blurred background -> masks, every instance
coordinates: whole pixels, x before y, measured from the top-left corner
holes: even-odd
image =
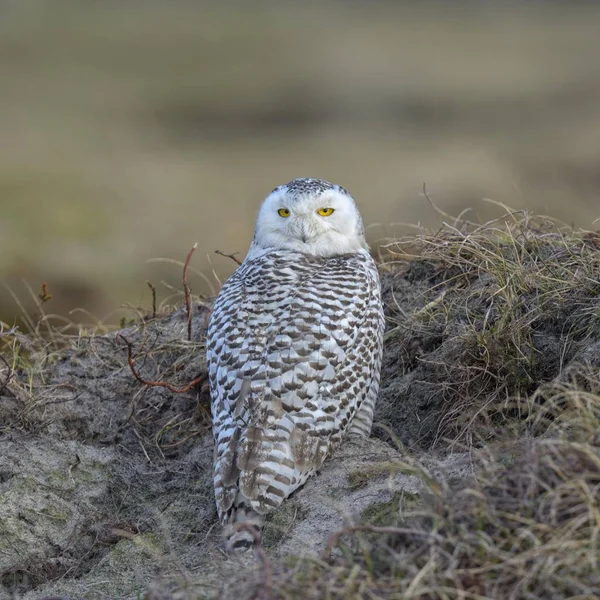
[[[190,281],[193,293],[211,295],[237,265],[213,251],[244,255],[251,238],[254,218],[262,199],[277,185],[299,176],[321,177],[344,185],[360,203],[371,243],[411,231],[410,225],[437,226],[441,219],[422,196],[423,182],[435,203],[453,215],[471,207],[470,219],[485,219],[503,212],[483,198],[549,215],[581,228],[597,228],[600,215],[600,3],[507,1],[436,2],[330,1],[227,2],[126,0],[2,0],[0,10],[0,319],[9,322],[36,311],[34,299],[45,281],[52,296],[44,310],[78,321],[119,322],[121,305],[151,307],[148,279],[165,302],[180,286],[181,262],[196,241]]]

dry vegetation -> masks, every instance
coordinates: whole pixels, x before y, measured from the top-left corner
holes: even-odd
[[[88,557],[75,568],[64,550],[57,558],[3,572],[0,582],[8,590],[31,595],[43,585],[77,585],[81,597],[102,599],[88,578],[127,542],[159,535],[148,503],[178,506],[165,526],[168,542],[156,543],[144,566],[144,581],[157,580],[145,592],[147,599],[186,598],[222,597],[292,598],[553,599],[598,597],[600,583],[600,234],[563,229],[550,221],[514,211],[485,226],[454,218],[434,233],[423,233],[397,242],[382,250],[381,268],[388,323],[385,360],[376,434],[390,444],[391,457],[348,473],[348,489],[369,491],[373,481],[408,473],[421,482],[418,493],[401,490],[363,510],[362,515],[330,537],[320,556],[278,555],[277,544],[292,537],[297,516],[285,523],[256,569],[213,570],[218,556],[209,478],[210,446],[201,354],[207,308],[194,302],[193,339],[188,342],[185,310],[152,319],[151,311],[122,333],[133,346],[134,368],[141,378],[181,388],[196,378],[194,393],[174,394],[163,386],[142,386],[132,373],[123,339],[107,336],[67,338],[46,319],[38,337],[3,328],[0,335],[0,444],[41,436],[78,441],[83,460],[73,473],[86,465],[86,444],[99,443],[109,450],[125,449],[109,469],[115,493],[124,484],[128,495],[100,534],[97,522],[90,518],[73,545]],[[449,477],[440,465],[457,451],[469,455],[472,467],[467,475]],[[117,563],[113,597],[131,597],[131,584],[119,580]],[[0,489],[19,474],[0,469]],[[144,474],[148,468],[163,474],[156,481]]]
[[[577,384],[545,386],[544,393],[557,411],[569,411],[572,421],[565,420],[550,436],[532,440],[514,440],[512,447],[487,453],[478,466],[474,480],[465,487],[440,486],[427,477],[422,502],[417,510],[403,510],[400,503],[395,512],[388,512],[385,525],[350,528],[336,539],[336,546],[342,549],[337,558],[307,559],[293,562],[275,572],[272,597],[281,598],[493,598],[534,598],[538,599],[595,598],[600,591],[598,535],[600,531],[600,446],[598,435],[600,412],[599,382],[597,369],[587,378],[594,391],[584,391]]]
[[[466,443],[471,445],[494,437],[509,426],[508,415],[524,410],[523,403],[541,384],[559,375],[564,367],[599,338],[600,235],[592,232],[575,235],[558,227],[548,219],[531,218],[526,212],[519,211],[483,226],[464,221],[445,226],[435,235],[418,236],[388,247],[390,257],[384,259],[384,290],[389,300],[388,318],[391,327],[386,334],[388,357],[385,367],[387,377],[394,381],[394,369],[414,374],[407,388],[392,387],[389,392],[413,395],[427,402],[427,422],[402,442],[423,447],[436,446],[444,437],[449,444]],[[395,419],[401,418],[393,413],[381,416],[400,434]],[[398,412],[399,403],[389,402],[390,410]],[[439,411],[431,410],[432,403],[439,407]],[[390,386],[384,386],[384,397]]]

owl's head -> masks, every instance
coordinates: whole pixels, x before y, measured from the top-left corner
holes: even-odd
[[[264,201],[258,214],[251,251],[269,248],[290,250],[323,257],[352,253],[368,248],[365,240],[363,223],[354,199],[343,187],[319,179],[301,178],[275,188]]]

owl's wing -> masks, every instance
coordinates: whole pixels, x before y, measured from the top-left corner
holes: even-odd
[[[372,388],[373,372],[379,368],[382,322],[377,271],[369,255],[357,255],[286,268],[284,264],[278,268],[264,260],[227,283],[215,305],[209,329],[209,356],[215,440],[215,490],[220,515],[230,509],[239,490],[253,509],[262,515],[277,506],[321,465],[332,448],[338,443]]]

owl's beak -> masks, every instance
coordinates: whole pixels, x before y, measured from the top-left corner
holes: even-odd
[[[304,244],[305,244],[310,237],[307,226],[304,222],[300,222],[300,228],[299,230],[300,238]]]

